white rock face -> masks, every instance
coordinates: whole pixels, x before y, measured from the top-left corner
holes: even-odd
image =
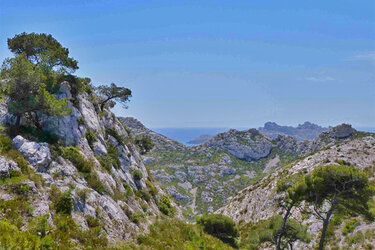
[[[0,157],[0,178],[5,178],[10,177],[10,171],[13,170],[19,171],[20,170],[16,163],[14,161],[6,159],[5,157],[1,156]]]
[[[26,139],[19,135],[13,139],[13,144],[16,150],[17,150],[29,161],[31,165],[38,168],[38,171],[42,172],[47,168],[51,161],[51,154],[47,143],[39,143],[30,141]]]

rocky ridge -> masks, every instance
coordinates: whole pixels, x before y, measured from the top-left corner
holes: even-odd
[[[359,134],[356,136],[348,138],[349,126],[345,125],[333,129],[320,135],[318,141],[329,138],[339,138],[344,139],[338,143],[333,144],[310,155],[299,160],[285,168],[281,168],[268,175],[256,183],[245,188],[230,200],[227,205],[215,212],[220,213],[230,217],[237,222],[246,223],[250,222],[255,223],[262,220],[265,220],[276,214],[281,214],[282,210],[276,205],[280,195],[276,191],[277,183],[283,178],[298,173],[308,173],[318,166],[330,164],[336,164],[344,162],[345,164],[352,165],[363,170],[371,170],[372,176],[370,180],[375,180],[375,174],[373,170],[375,162],[375,134]],[[301,211],[313,208],[306,206],[301,208],[292,210],[292,217],[303,224],[308,226],[309,233],[313,236],[313,240],[309,244],[298,242],[294,243],[294,248],[299,249],[311,249],[315,244],[321,228],[321,221],[312,215],[307,218],[303,216]],[[361,220],[360,225],[351,233],[344,237],[342,236],[341,227],[336,229],[334,238],[339,240],[335,243],[340,247],[347,246],[346,238],[360,232],[367,236],[366,232],[375,232],[375,221],[369,224]],[[370,245],[375,243],[374,238],[365,238],[364,241]],[[362,247],[358,242],[358,245],[353,245],[349,247]]]
[[[52,191],[55,187],[62,192],[70,190],[70,196],[73,202],[73,209],[72,216],[78,225],[84,229],[88,228],[87,217],[98,219],[106,235],[110,241],[125,240],[148,227],[156,217],[162,216],[156,201],[165,194],[155,183],[143,163],[142,158],[123,124],[107,109],[99,112],[93,103],[96,94],[83,92],[72,98],[68,82],[63,82],[57,98],[68,98],[69,106],[72,110],[70,115],[62,117],[43,116],[42,121],[43,129],[58,136],[60,143],[65,147],[29,140],[20,134],[13,139],[13,148],[20,152],[27,161],[31,171],[42,178],[41,185],[36,185],[33,180],[22,180],[18,185],[28,185],[31,191],[28,195],[32,209],[32,217],[48,215],[50,224],[53,225],[52,219],[56,213],[51,207]],[[21,168],[11,158],[0,156],[0,177],[9,179],[11,171],[17,171]],[[89,165],[90,169],[89,174],[77,168],[75,157],[69,159],[62,157],[61,151],[67,150],[79,152],[83,159],[84,163]],[[7,113],[6,106],[2,103],[0,112],[2,125],[12,124],[13,119]],[[0,185],[0,199],[5,200],[14,199],[13,195],[7,191],[7,185]],[[27,218],[23,218],[23,222],[27,227]],[[107,159],[112,159],[114,163]]]

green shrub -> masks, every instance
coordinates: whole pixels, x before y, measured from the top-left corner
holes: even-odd
[[[38,249],[40,245],[40,241],[39,237],[36,236],[29,232],[24,232],[20,230],[14,225],[11,222],[3,220],[0,220],[0,245],[2,249]]]
[[[168,196],[161,196],[159,200],[157,205],[158,205],[159,210],[164,214],[171,217],[174,216],[175,212],[175,208],[172,205]]]
[[[226,216],[218,214],[211,214],[209,215],[204,215],[200,217],[197,219],[197,223],[202,226],[204,231],[209,234],[220,239],[224,242],[230,244],[234,246],[236,243],[236,239],[239,235],[239,233],[238,229],[236,225],[232,219]]]
[[[137,192],[137,196],[144,200],[148,202],[151,200],[151,196],[147,191],[143,190],[138,190]]]
[[[100,226],[100,222],[99,219],[91,216],[86,216],[85,218],[87,222],[88,226],[88,227],[92,228],[94,227],[98,227]]]
[[[33,208],[26,199],[25,199],[21,197],[17,197],[17,198],[10,200],[4,200],[0,199],[0,209],[1,219],[5,219],[12,224],[20,228],[24,225],[24,221],[23,217],[31,216]]]
[[[119,168],[121,164],[120,160],[119,159],[120,155],[121,155],[119,151],[115,146],[111,145],[109,145],[108,148],[108,155],[110,158],[110,160],[113,166],[117,168]]]
[[[24,158],[20,152],[12,149],[6,153],[6,156],[15,161],[20,169],[21,169],[22,173],[27,174],[29,171],[29,165],[28,161]]]
[[[73,209],[73,202],[70,196],[70,191],[65,191],[59,198],[55,206],[56,208],[56,212],[59,213],[63,214],[70,215]]]
[[[136,146],[140,149],[140,153],[143,154],[145,154],[149,152],[154,146],[154,144],[152,140],[149,136],[145,135],[143,135],[135,138],[135,142]]]
[[[30,190],[30,186],[26,184],[15,184],[13,187],[13,192],[19,195],[26,197],[29,195]]]
[[[93,174],[87,174],[86,173],[85,178],[89,186],[99,193],[102,194],[103,194],[107,191],[104,185],[100,180],[97,174],[95,173],[91,173]]]
[[[119,144],[124,145],[125,145],[126,140],[124,136],[119,135],[116,131],[117,130],[115,130],[111,128],[106,128],[106,130],[105,130],[107,135],[111,135],[113,137],[117,140]]]
[[[88,129],[85,136],[91,149],[95,148],[94,147],[93,144],[96,140],[97,142],[97,138],[96,136],[92,130]]]
[[[150,190],[150,194],[154,197],[158,194],[158,191],[150,180],[146,180],[146,185],[149,189]]]
[[[136,169],[132,171],[132,173],[134,180],[138,181],[142,179],[143,177],[143,175],[141,171],[137,169]]]
[[[128,196],[132,196],[133,194],[133,190],[130,185],[126,182],[124,180],[123,184],[123,188],[124,187],[126,191],[126,195]]]
[[[8,137],[4,135],[1,135],[0,133],[0,152],[4,153],[7,152],[12,149],[12,140]]]
[[[350,236],[348,236],[345,238],[345,242],[349,245],[347,246],[352,246],[352,245],[360,243],[364,243],[364,236],[362,232],[361,231],[357,231],[354,235]]]
[[[107,154],[103,154],[105,155],[96,155],[96,157],[102,167],[110,173],[111,173],[112,167],[112,161],[111,157]]]
[[[361,223],[360,219],[358,218],[352,218],[347,221],[346,221],[342,230],[342,234],[345,235],[346,235],[354,231],[354,229],[360,225]]]
[[[48,231],[51,230],[50,225],[49,227],[48,220],[49,216],[48,214],[43,216],[34,217],[29,221],[28,230],[34,234],[36,235],[40,235],[41,237],[45,237]]]
[[[73,146],[67,146],[69,147],[65,147],[62,151],[62,155],[64,158],[69,160],[80,172],[86,173],[90,173],[92,168],[93,162],[89,162],[85,160],[77,148]]]
[[[156,222],[150,226],[150,232],[147,234],[139,235],[138,238],[139,249],[218,249],[222,250],[233,249],[229,245],[225,244],[219,240],[205,233],[202,228],[196,225],[188,224],[180,220],[176,219],[165,219]]]

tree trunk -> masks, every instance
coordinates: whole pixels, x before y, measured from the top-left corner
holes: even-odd
[[[36,127],[38,130],[42,130],[42,126],[39,121],[39,116],[38,118],[37,112],[34,112],[34,123]]]
[[[291,203],[287,209],[285,216],[284,215],[282,226],[280,230],[280,234],[278,236],[277,241],[277,245],[276,249],[279,250],[281,250],[281,246],[282,238],[285,234],[286,229],[287,221],[288,218],[290,213],[293,206],[293,204],[292,205]]]
[[[20,115],[16,115],[16,125],[15,123],[16,127],[18,127],[20,126],[21,116]]]
[[[336,206],[335,202],[331,207],[326,216],[323,222],[323,225],[322,232],[319,244],[319,250],[323,250],[324,248],[325,239],[326,235],[326,231],[328,227],[331,217]]]

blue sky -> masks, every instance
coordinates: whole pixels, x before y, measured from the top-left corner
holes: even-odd
[[[375,1],[356,1],[279,1],[256,0],[240,1],[178,1],[114,1],[110,0],[56,1],[41,1],[0,0],[0,59],[11,56],[6,47],[6,39],[24,31],[50,33],[66,47],[70,49],[71,56],[79,61],[78,75],[90,77],[95,85],[114,82],[132,89],[133,95],[127,111],[118,106],[114,110],[117,115],[134,116],[150,127],[257,127],[268,121],[275,121],[281,124],[294,125],[307,120],[324,125],[333,125],[343,122],[349,122],[356,126],[375,126]]]

